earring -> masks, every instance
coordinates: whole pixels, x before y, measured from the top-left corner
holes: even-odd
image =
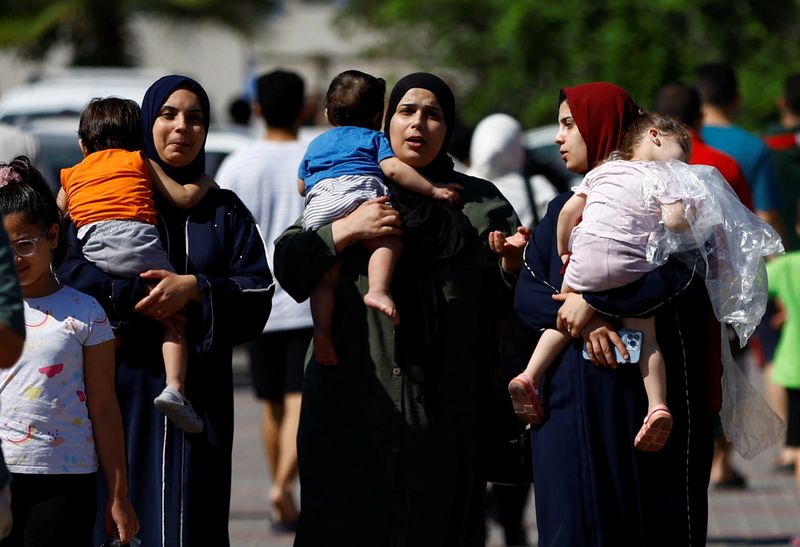
[[[661,146],[661,142],[659,138],[657,136],[654,141],[655,145],[660,147]]]

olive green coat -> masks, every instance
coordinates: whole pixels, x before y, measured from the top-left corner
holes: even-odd
[[[480,442],[484,429],[484,409],[489,363],[493,350],[497,293],[506,289],[497,257],[488,249],[488,232],[499,229],[508,234],[519,224],[511,206],[491,183],[456,173],[456,181],[465,186],[460,198],[475,231],[464,252],[451,261],[434,261],[434,278],[445,294],[434,370],[426,381],[427,408],[420,403],[420,386],[411,382],[395,360],[395,330],[386,316],[365,307],[362,299],[367,290],[367,251],[355,244],[337,257],[330,226],[304,233],[298,222],[276,240],[275,273],[282,287],[298,301],[308,297],[320,275],[340,258],[344,258],[334,314],[334,339],[339,365],[319,366],[310,355],[306,368],[298,445],[301,488],[301,513],[295,546],[402,547],[482,546],[484,542],[484,477]],[[393,286],[405,282],[398,271]]]

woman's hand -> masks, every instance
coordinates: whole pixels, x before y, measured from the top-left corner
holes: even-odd
[[[506,271],[513,272],[518,271],[522,264],[524,248],[529,240],[532,233],[530,229],[524,226],[519,226],[516,233],[508,237],[501,231],[494,231],[489,233],[489,245],[490,249],[501,257],[501,267]]]
[[[399,213],[393,208],[387,204],[388,197],[382,196],[364,202],[348,216],[336,220],[332,225],[333,238],[337,251],[341,251],[351,243],[360,240],[390,235],[401,235]]]
[[[589,306],[580,294],[576,293],[560,293],[552,296],[552,299],[563,303],[557,314],[556,323],[556,328],[571,335],[573,337],[580,337],[582,331],[589,321],[595,315],[595,310]]]
[[[619,335],[609,322],[601,317],[593,317],[586,325],[583,330],[586,349],[590,360],[594,365],[607,366],[616,369],[618,365],[614,351],[614,345],[619,350],[623,357],[627,359],[629,355],[627,350]]]
[[[180,275],[164,270],[149,270],[141,274],[141,278],[159,281],[150,291],[149,294],[137,303],[134,310],[154,319],[159,320],[170,317],[178,311],[183,309],[189,301],[201,301],[201,295],[196,276],[192,275]]]
[[[121,544],[126,544],[139,532],[140,526],[138,519],[129,501],[126,497],[115,497],[110,499],[106,507],[104,518],[105,531],[111,537],[119,537]]]

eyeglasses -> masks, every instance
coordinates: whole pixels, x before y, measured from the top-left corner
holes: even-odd
[[[37,241],[47,233],[43,231],[41,234],[32,239],[25,239],[16,241],[9,244],[12,250],[18,257],[29,257],[36,253],[37,247]]]

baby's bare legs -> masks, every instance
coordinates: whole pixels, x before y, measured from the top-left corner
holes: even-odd
[[[166,376],[166,385],[175,389],[185,396],[185,380],[188,357],[188,348],[185,335],[185,329],[184,325],[177,321],[170,319],[165,319],[161,323],[172,322],[172,327],[165,325],[162,347],[162,352]],[[176,336],[178,333],[180,337]]]
[[[323,365],[337,365],[337,358],[333,344],[332,329],[332,323],[335,300],[335,290],[340,276],[341,264],[339,262],[322,275],[317,285],[311,293],[310,302],[312,317],[314,325],[313,337],[315,361]]]
[[[639,450],[649,452],[657,451],[663,448],[669,437],[672,427],[673,419],[666,405],[666,372],[664,360],[656,339],[655,319],[625,318],[622,323],[628,328],[642,331],[643,337],[639,365],[648,399],[648,411],[643,424],[634,439],[634,447]]]
[[[567,333],[554,329],[546,329],[537,344],[526,368],[525,372],[539,383],[544,374],[549,366],[556,358],[567,346],[571,340],[571,336]],[[562,283],[561,293],[572,293],[574,292],[566,283]]]
[[[571,340],[571,336],[567,333],[562,332],[555,329],[546,329],[535,346],[534,351],[524,372],[538,383],[539,385],[542,377],[550,365],[556,358],[567,346]],[[561,293],[570,293],[574,292],[566,283],[562,283]]]
[[[540,385],[542,377],[550,365],[569,343],[571,339],[569,335],[555,329],[546,329],[542,334],[534,349],[533,353],[524,372]]]
[[[567,347],[571,340],[571,336],[568,334],[555,329],[545,329],[536,345],[527,365],[524,373],[532,382],[533,389],[538,390],[541,385],[542,378],[549,367],[563,350]],[[515,394],[514,389],[510,385],[510,390],[513,400],[516,394],[518,400],[523,396],[530,397],[530,393],[526,394],[517,389]],[[533,423],[539,423],[541,419],[538,408],[533,413],[534,416]],[[573,292],[564,284],[562,287],[562,292]]]
[[[648,399],[648,415],[657,405],[666,405],[666,373],[664,359],[656,340],[655,317],[649,318],[624,318],[623,323],[626,328],[641,331],[643,336],[639,365]]]
[[[508,390],[515,412],[522,421],[536,425],[541,424],[544,418],[544,410],[541,389],[542,379],[547,369],[562,351],[567,347],[571,340],[571,335],[555,329],[546,329],[542,334],[534,349],[533,353],[524,372],[512,379],[508,386]]]
[[[372,251],[368,267],[368,281],[369,287],[368,292],[364,297],[364,304],[383,313],[392,320],[395,325],[399,324],[400,319],[394,302],[389,293],[389,288],[397,261],[402,251],[402,242],[398,236],[383,236],[360,241],[363,245]]]
[[[522,421],[536,425],[541,424],[544,418],[544,409],[542,401],[541,380],[546,370],[558,355],[569,343],[570,336],[555,329],[547,329],[543,333],[538,342],[524,372],[518,375],[509,382],[508,390],[515,412]]]

